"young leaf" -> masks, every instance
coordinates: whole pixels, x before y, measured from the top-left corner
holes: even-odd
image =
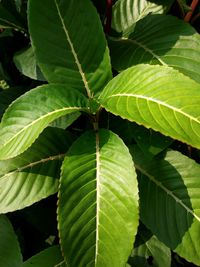
[[[164,159],[155,159],[150,161],[146,160],[143,154],[136,147],[132,153],[136,168],[140,173],[138,177],[140,196],[140,212],[142,222],[165,244],[187,260],[199,265],[200,263],[200,247],[198,234],[200,231],[200,215],[199,211],[200,201],[199,191],[200,185],[199,175],[200,171],[200,165],[178,152],[173,151],[169,151],[166,155]]]
[[[5,213],[21,209],[30,205],[57,192],[58,188],[58,179],[60,176],[60,167],[65,154],[72,142],[73,138],[63,130],[50,127],[45,130],[31,147],[21,155],[9,160],[4,161],[0,161],[0,213]]]
[[[131,66],[142,63],[167,65],[172,67],[200,83],[200,45],[199,47],[200,39],[200,35],[188,24],[183,21],[176,18],[177,17],[162,15],[151,15],[139,21],[136,25],[132,34],[126,39],[116,39],[114,38],[110,39],[109,44],[111,53],[112,63],[115,69],[119,71],[123,70]]]
[[[11,224],[6,216],[2,215],[0,215],[0,262],[1,266],[10,267],[21,267],[22,265],[22,257],[18,241]]]
[[[137,21],[150,14],[154,14],[163,13],[170,7],[173,2],[173,0],[158,1],[136,0],[118,0],[113,7],[113,13],[112,26],[116,31],[121,33],[122,32],[125,36],[128,32],[132,32],[134,28],[134,25]]]
[[[63,85],[43,85],[26,93],[11,104],[3,116],[0,126],[0,159],[7,159],[18,155],[26,150],[34,141],[48,124],[59,117],[74,112],[83,110],[88,111],[87,107],[88,103],[86,98],[82,94],[75,90]]]
[[[148,267],[152,266],[157,267],[170,267],[171,265],[171,253],[169,248],[167,247],[154,236],[152,234],[145,226],[141,224],[139,227],[138,232],[135,243],[134,248],[129,259],[129,263],[134,267],[136,266],[139,267]]]
[[[30,0],[28,12],[29,16],[29,28],[32,40],[32,44],[35,51],[38,62],[46,79],[50,82],[57,83],[65,83],[85,93],[91,98],[93,93],[101,90],[111,77],[111,69],[109,56],[106,42],[100,20],[95,9],[90,0],[69,0],[65,1],[55,0]]]
[[[200,108],[199,104],[200,98],[200,85],[177,71],[165,66],[159,66],[143,65],[141,64],[126,70],[113,79],[104,89],[98,100],[106,110],[131,121],[134,121],[147,127],[160,132],[163,134],[179,140],[198,148],[200,148],[200,119]]]
[[[137,231],[138,220],[137,185],[133,163],[127,148],[119,137],[110,131],[103,129],[96,133],[92,132],[87,132],[78,139],[71,147],[64,161],[62,168],[59,196],[58,211],[58,224],[62,250],[69,266],[97,266],[119,267],[124,266],[129,256],[135,235]]]
[[[38,66],[36,60],[34,52],[32,47],[28,47],[28,48],[22,50],[24,51],[17,52],[14,57],[14,62],[19,71],[24,75],[33,79],[44,81],[45,81],[45,79]]]
[[[59,246],[55,246],[48,248],[35,255],[23,263],[22,267],[61,267],[68,267],[62,262],[64,261],[62,256],[61,253]],[[61,265],[62,264],[64,265]]]

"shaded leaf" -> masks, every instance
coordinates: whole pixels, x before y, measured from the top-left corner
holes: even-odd
[[[71,266],[101,266],[120,267],[125,265],[131,250],[132,245],[137,229],[138,222],[137,199],[137,182],[132,160],[127,148],[118,136],[107,130],[101,130],[95,134],[94,132],[87,132],[76,141],[69,150],[62,167],[61,181],[59,194],[58,215],[58,223],[61,245],[67,263]]]
[[[10,267],[21,267],[22,265],[22,257],[18,241],[11,224],[6,216],[2,215],[0,215],[0,237],[1,235],[0,242],[0,262],[1,266]]]
[[[25,151],[34,141],[48,124],[59,117],[64,115],[83,110],[87,111],[87,100],[82,94],[75,90],[63,85],[43,85],[28,92],[12,103],[6,111],[2,119],[0,126],[0,159],[5,159],[13,157]]]
[[[200,85],[177,71],[165,66],[154,66],[141,64],[126,70],[113,79],[104,89],[99,98],[100,103],[110,112],[121,117],[145,126],[166,135],[191,145],[200,149],[200,119],[200,108],[199,104],[200,98]]]
[[[74,112],[74,113],[63,116],[57,119],[50,124],[50,126],[65,129],[69,126],[75,121],[78,119],[81,114],[80,112]]]
[[[27,151],[13,159],[4,161],[0,161],[0,213],[5,213],[21,209],[30,205],[57,192],[58,188],[58,180],[60,176],[60,168],[65,154],[72,142],[73,138],[62,129],[47,128]]]
[[[102,89],[103,87],[111,77],[111,69],[109,56],[106,42],[101,23],[97,13],[90,0],[81,1],[67,0],[69,1],[51,0],[29,0],[29,28],[32,40],[32,44],[35,51],[38,62],[46,79],[50,82],[65,83],[85,93],[90,97],[96,92]]]
[[[148,267],[152,266],[157,267],[170,267],[171,265],[171,253],[170,249],[157,239],[156,236],[152,236],[151,232],[146,228],[143,226],[144,227],[139,227],[139,231],[136,238],[135,246],[133,250],[129,259],[129,264],[130,262],[131,266],[143,267],[147,266]]]
[[[200,245],[199,241],[200,225],[200,215],[199,211],[200,199],[199,195],[200,183],[199,177],[200,169],[200,165],[178,152],[174,151],[169,151],[164,158],[147,161],[139,149],[135,148],[132,153],[136,169],[139,171],[138,176],[140,196],[140,213],[142,222],[164,243],[186,260],[198,265],[200,264]]]
[[[67,265],[63,264],[63,258],[61,254],[59,246],[55,246],[48,248],[35,255],[23,263],[22,267],[61,267],[67,267]]]
[[[34,52],[33,51],[32,47],[28,47],[30,48],[23,49],[23,51],[17,52],[14,57],[14,62],[19,71],[24,75],[32,79],[38,80],[45,81],[45,79],[42,74],[37,64]]]
[[[110,39],[109,44],[111,53],[112,63],[115,69],[119,71],[123,70],[131,66],[142,63],[167,65],[172,67],[200,83],[200,72],[198,71],[200,68],[200,35],[187,23],[172,16],[160,15],[152,15],[145,18],[137,23],[132,34],[126,39]]]
[[[142,151],[143,151],[144,155],[150,158],[154,157],[156,155],[168,147],[173,141],[171,138],[164,136],[158,132],[153,131],[152,129],[148,129],[142,126],[135,124],[133,124],[132,129],[132,133],[136,142]]]

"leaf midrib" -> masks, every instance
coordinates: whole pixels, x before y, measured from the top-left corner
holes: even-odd
[[[171,110],[172,111],[179,113],[184,116],[197,123],[200,124],[200,121],[196,118],[187,113],[186,113],[180,109],[166,103],[160,100],[145,96],[144,95],[130,94],[122,93],[124,94],[115,94],[107,97],[107,98],[122,97],[133,97],[137,99],[143,99],[147,101],[147,102],[149,101],[158,104],[159,106],[163,106]]]
[[[57,9],[59,18],[63,27],[64,32],[67,40],[71,49],[71,51],[74,57],[76,65],[77,65],[78,70],[80,74],[84,85],[88,96],[90,98],[92,97],[90,89],[84,72],[82,68],[82,66],[78,58],[78,56],[76,52],[72,41],[70,37],[69,33],[67,29],[64,21],[61,14],[58,2],[56,1],[58,0],[54,0],[56,8]]]
[[[1,149],[6,146],[10,143],[18,136],[23,132],[27,130],[27,129],[35,124],[41,120],[42,120],[47,117],[52,115],[53,114],[58,113],[65,110],[84,110],[84,108],[80,107],[69,107],[65,108],[59,109],[58,110],[48,113],[31,122],[31,123],[27,125],[18,132],[10,139],[2,145]]]
[[[55,160],[64,158],[66,154],[62,153],[64,154],[61,154],[50,156],[46,158],[43,158],[37,161],[32,162],[26,165],[20,167],[8,172],[8,173],[3,174],[0,178],[0,182],[2,182],[2,180],[6,179],[8,175],[9,176],[12,175],[16,173],[24,171],[26,169],[34,167],[40,164],[46,163],[46,162]]]
[[[160,63],[162,65],[167,66],[169,65],[165,63],[158,55],[154,53],[155,52],[143,44],[134,39],[129,39],[124,37],[120,39],[112,38],[110,39],[113,39],[115,41],[125,41],[131,43],[140,47],[147,52],[153,56],[153,58],[157,59]]]
[[[198,221],[200,222],[200,217],[197,216],[188,206],[183,203],[183,201],[174,194],[173,191],[171,191],[160,182],[156,180],[154,176],[150,174],[140,166],[137,164],[135,164],[135,168],[141,172],[144,175],[150,179],[155,185],[163,190],[166,194],[170,196],[179,204],[189,213]]]

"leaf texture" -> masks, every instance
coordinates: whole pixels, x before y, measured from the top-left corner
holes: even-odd
[[[10,267],[21,267],[22,265],[22,256],[20,251],[20,247],[16,236],[11,224],[7,217],[4,215],[0,215],[0,237],[1,235],[0,242],[0,262],[1,266]]]
[[[200,228],[200,199],[199,195],[200,185],[199,177],[200,169],[200,165],[178,152],[174,151],[169,151],[164,158],[147,161],[142,153],[136,148],[135,148],[132,153],[136,168],[140,173],[138,177],[140,196],[140,212],[142,221],[159,239],[185,259],[192,262],[198,266],[200,263],[200,246],[199,242]]]
[[[137,184],[133,163],[127,148],[119,137],[110,131],[101,129],[98,133],[91,132],[87,132],[78,139],[71,147],[63,163],[59,193],[58,214],[58,223],[61,245],[67,264],[80,267],[89,266],[121,267],[125,265],[131,250],[138,223]]]
[[[29,26],[33,47],[35,51],[38,62],[47,80],[54,83],[65,83],[85,93],[90,97],[104,86],[111,77],[111,69],[109,56],[106,42],[100,20],[95,9],[90,0],[70,0],[66,1],[56,0],[29,0]]]
[[[110,82],[107,84],[99,98],[100,103],[110,112],[137,123],[171,137],[191,145],[200,149],[200,108],[199,104],[200,98],[200,85],[177,71],[165,66],[160,66],[142,65],[142,64],[128,69],[120,74]]]
[[[34,141],[48,124],[59,117],[74,112],[83,110],[87,111],[87,100],[82,94],[75,90],[62,85],[43,85],[23,95],[11,104],[3,116],[0,126],[0,159],[7,159],[18,155],[26,150]]]
[[[118,0],[113,7],[113,9],[112,28],[121,33],[122,31],[123,35],[125,35],[129,32],[133,31],[135,23],[144,17],[150,14],[153,14],[164,13],[172,3],[173,2],[172,0],[162,1],[158,1],[136,0]]]
[[[137,22],[137,23],[132,34],[128,38],[118,39],[113,39],[109,41],[112,63],[115,69],[121,71],[131,66],[143,63],[147,63],[153,65],[157,64],[170,66],[178,70],[198,82],[200,82],[200,74],[199,70],[200,66],[200,49],[199,45],[200,41],[200,35],[187,23],[172,16],[160,15],[151,15]]]
[[[58,188],[58,180],[60,176],[60,168],[66,152],[73,141],[73,139],[71,135],[60,129],[50,127],[45,130],[31,147],[25,152],[19,156],[5,161],[4,160],[0,161],[0,213],[5,213],[17,210],[32,205],[32,204],[57,192]]]

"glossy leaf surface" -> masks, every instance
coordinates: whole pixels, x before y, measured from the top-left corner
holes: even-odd
[[[58,223],[61,245],[66,261],[71,266],[98,266],[119,267],[124,266],[129,256],[136,232],[138,223],[137,184],[133,163],[127,148],[119,137],[113,133],[107,130],[101,130],[95,134],[94,132],[87,132],[76,141],[69,150],[62,167],[61,181],[59,194],[58,215]]]
[[[193,27],[183,21],[176,18],[177,17],[162,15],[150,15],[137,23],[132,34],[128,38],[110,40],[109,44],[111,52],[112,63],[115,69],[120,71],[137,64],[146,63],[154,65],[157,64],[170,66],[178,70],[198,82],[200,82],[200,74],[199,70],[200,66],[200,36]]]
[[[3,117],[0,126],[0,159],[5,159],[13,157],[25,151],[34,141],[48,124],[59,117],[64,115],[83,110],[87,111],[87,100],[82,94],[75,90],[63,85],[44,85],[30,91],[19,98],[10,105]]]
[[[140,194],[140,209],[141,219],[146,226],[163,242],[169,247],[177,252],[182,257],[198,265],[200,264],[200,246],[199,242],[200,224],[200,211],[199,213],[200,198],[199,194],[200,182],[199,178],[200,168],[199,164],[178,152],[174,151],[169,151],[164,158],[147,161],[143,155],[138,149],[134,149],[132,153],[136,168],[140,173],[138,177]]]
[[[33,47],[35,51],[38,62],[46,78],[50,82],[67,83],[68,85],[77,89],[85,93],[90,97],[96,92],[102,89],[105,84],[112,77],[111,72],[110,61],[106,42],[101,23],[96,11],[90,0],[70,0],[66,1],[56,0],[29,0],[29,26]]]
[[[22,256],[20,250],[19,244],[16,236],[11,224],[6,216],[2,215],[0,215],[0,262],[1,266],[10,267],[21,267],[22,265]]]
[[[73,141],[72,136],[63,130],[49,127],[45,130],[31,147],[24,153],[12,159],[0,161],[0,213],[5,213],[17,210],[31,205],[36,202],[57,192],[58,188],[58,180],[60,176],[60,168],[66,152]]]
[[[200,85],[177,71],[165,66],[160,66],[142,65],[142,64],[128,69],[120,74],[110,82],[107,84],[99,98],[100,103],[110,112],[120,116],[131,121],[134,121],[146,127],[160,132],[163,134],[179,140],[198,148],[200,148],[200,108],[199,104],[200,98]]]

